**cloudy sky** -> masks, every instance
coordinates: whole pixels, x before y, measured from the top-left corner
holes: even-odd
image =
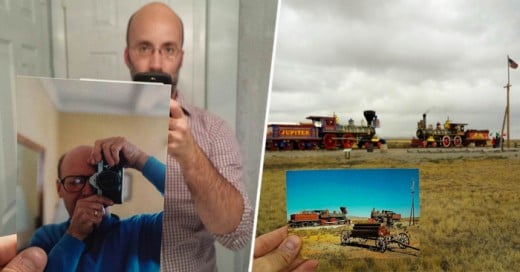
[[[359,125],[365,109],[375,110],[382,124],[377,134],[384,138],[414,136],[417,124],[423,113],[428,113],[428,123],[444,122],[448,116],[452,122],[468,123],[467,129],[488,129],[492,132],[501,130],[506,105],[507,55],[520,64],[520,1],[469,1],[464,0],[426,1],[385,1],[381,0],[357,1],[332,0],[328,1],[300,0],[282,0],[278,18],[268,122],[303,122],[308,115],[337,115],[344,124],[351,118]],[[510,71],[511,138],[520,138],[520,68]]]

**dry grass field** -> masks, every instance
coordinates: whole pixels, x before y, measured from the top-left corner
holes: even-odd
[[[401,258],[393,258],[394,252],[377,253],[365,248],[340,247],[339,228],[325,231],[311,230],[300,230],[316,232],[308,234],[310,240],[321,241],[328,246],[314,247],[312,241],[304,241],[303,255],[320,260],[319,271],[519,271],[520,263],[520,237],[517,233],[520,228],[520,150],[513,149],[502,152],[490,149],[471,152],[460,150],[456,152],[425,153],[404,149],[391,148],[390,143],[387,152],[358,150],[353,150],[350,159],[346,159],[342,150],[334,151],[307,151],[265,152],[264,166],[257,225],[257,236],[286,224],[285,181],[285,171],[291,169],[375,168],[420,168],[420,225],[412,230],[412,245],[416,242],[420,249],[419,257]],[[345,253],[346,248],[360,251],[360,257],[353,258],[351,253]]]

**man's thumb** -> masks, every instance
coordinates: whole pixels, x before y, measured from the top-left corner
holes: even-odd
[[[46,265],[47,261],[47,256],[43,249],[36,247],[32,247],[26,249],[21,252],[14,258],[9,263],[9,264],[2,269],[2,272],[20,272],[39,271],[43,271]]]
[[[291,264],[296,258],[298,254],[301,247],[301,241],[299,237],[295,235],[289,235],[279,246],[279,247],[270,253],[261,258],[260,262],[256,264],[253,270],[258,271],[279,271],[283,269],[289,268]]]

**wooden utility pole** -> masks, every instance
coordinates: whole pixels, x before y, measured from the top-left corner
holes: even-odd
[[[510,68],[516,69],[519,65],[507,55],[508,78],[507,85],[505,86],[507,94],[505,95],[507,96],[506,101],[506,108],[504,118],[504,120],[500,137],[501,141],[500,146],[501,144],[501,148],[502,152],[504,148],[503,146],[503,142],[502,137],[504,133],[504,130],[505,120],[507,120],[507,147],[510,148],[510,97],[509,99],[510,87],[512,86],[510,83]]]
[[[415,223],[414,206],[414,192],[415,194],[414,185],[414,180],[412,180],[411,189],[411,194],[412,200],[411,205],[411,209],[409,221],[409,226],[414,225]]]

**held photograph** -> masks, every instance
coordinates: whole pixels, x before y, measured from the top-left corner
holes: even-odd
[[[77,80],[19,76],[16,80],[16,107],[17,161],[17,240],[19,249],[36,246],[42,248],[48,255],[47,269],[59,271],[63,268],[88,265],[88,259],[95,258],[100,260],[101,265],[119,270],[148,269],[159,269],[164,203],[165,165],[168,121],[170,86],[157,83],[128,82],[99,80]],[[81,258],[84,248],[99,247],[89,252],[88,258]],[[114,249],[124,246],[131,255]],[[132,236],[131,240],[120,238]],[[137,262],[137,258],[148,257]],[[156,135],[151,142],[151,135]]]
[[[420,244],[418,236],[420,214],[419,169],[321,169],[317,170],[292,170],[286,172],[287,208],[287,221],[291,232],[303,238],[303,245],[300,253],[303,258],[318,259],[321,264],[337,262],[347,262],[354,258],[366,258],[381,259],[419,256]]]

